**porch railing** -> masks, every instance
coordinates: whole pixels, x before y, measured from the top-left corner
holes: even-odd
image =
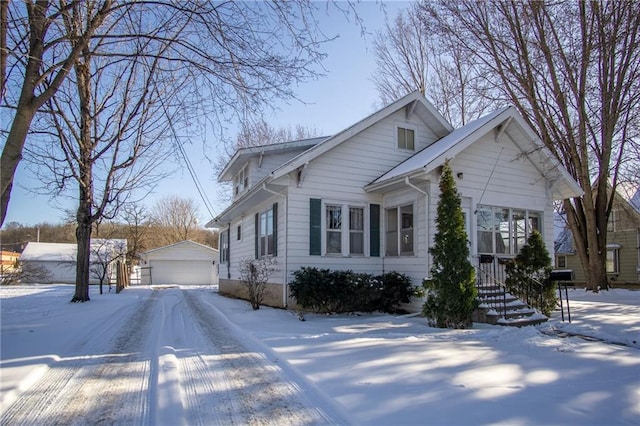
[[[491,255],[480,255],[477,269],[477,285],[479,294],[478,297],[481,307],[488,308],[495,311],[500,316],[505,317],[507,310],[507,302],[505,280],[506,278],[505,261],[509,259],[501,259]]]

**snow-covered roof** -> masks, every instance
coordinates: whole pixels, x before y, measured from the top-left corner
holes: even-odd
[[[73,243],[57,243],[29,242],[20,256],[20,261],[44,261],[67,262],[75,262],[77,255],[77,244]],[[91,258],[97,252],[108,251],[122,253],[126,252],[127,246],[127,239],[91,239]]]
[[[462,141],[482,129],[485,125],[508,109],[509,108],[502,108],[478,119],[466,125],[454,130],[446,136],[440,139],[417,153],[376,179],[372,184],[378,183],[411,173],[421,168],[425,167],[434,160],[443,155],[451,152],[454,147]]]
[[[454,157],[493,129],[501,127],[502,131],[514,123],[527,136],[523,139],[527,145],[519,148],[541,174],[552,183],[551,190],[556,198],[562,199],[580,196],[583,192],[578,184],[554,156],[542,143],[514,107],[505,107],[486,115],[451,132],[390,170],[365,187],[366,191],[373,191],[415,173],[428,173],[440,166],[447,160]]]
[[[152,249],[140,254],[141,256],[145,256],[159,252],[165,251],[181,247],[185,247],[190,246],[200,249],[204,249],[213,253],[218,253],[218,250],[212,247],[190,240],[186,240],[164,246]]]
[[[220,173],[218,177],[218,181],[230,181],[236,173],[245,165],[249,158],[263,154],[275,152],[281,153],[292,152],[309,149],[327,138],[328,136],[317,137],[286,142],[240,148],[236,151],[225,167]]]
[[[20,261],[48,261],[69,262],[73,262],[76,260],[77,244],[67,243],[51,243],[29,242],[23,251],[20,257]]]

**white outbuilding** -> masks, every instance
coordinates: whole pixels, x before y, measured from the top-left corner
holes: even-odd
[[[40,283],[66,283],[71,284],[75,283],[76,271],[77,244],[68,243],[29,242],[20,256],[19,261],[23,268],[39,268],[46,276],[38,277],[34,279]],[[107,283],[115,280],[115,271],[114,264],[118,261],[124,261],[127,250],[127,239],[91,239],[90,258],[90,284],[99,284],[101,278]],[[23,282],[31,282],[35,277],[29,277]]]
[[[218,283],[218,268],[217,261],[219,257],[219,253],[217,249],[188,240],[150,250],[141,254],[140,271],[141,269],[140,283],[144,285],[161,285],[168,284],[191,285],[214,285]]]

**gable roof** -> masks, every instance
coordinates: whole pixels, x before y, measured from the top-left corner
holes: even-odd
[[[269,152],[278,151],[282,153],[303,149],[304,150],[316,145],[328,137],[326,135],[321,137],[311,138],[279,143],[240,148],[236,151],[225,167],[220,173],[218,177],[218,181],[228,181],[233,179],[234,175],[240,171],[249,158],[261,155]]]
[[[191,246],[198,249],[210,251],[217,254],[218,250],[209,246],[190,240],[186,240],[164,246],[152,249],[142,253],[140,253],[140,256],[146,256],[150,254],[159,253],[159,252],[171,250],[176,248],[185,247]]]
[[[639,213],[640,213],[640,188],[638,188],[635,193],[633,197],[629,200],[629,204]]]
[[[29,242],[20,256],[20,261],[43,261],[66,262],[75,262],[77,255],[77,244],[73,243],[56,243],[34,242]],[[93,258],[99,252],[103,252],[109,249],[116,251],[126,251],[127,243],[126,239],[91,239],[91,250],[90,257]]]
[[[456,147],[458,152],[469,144],[462,144],[461,142],[465,141],[472,142],[471,136],[493,119],[508,108],[503,108],[474,121],[464,126],[454,130],[446,136],[440,139],[412,156],[375,180],[371,184],[372,186],[395,178],[411,174],[418,170],[423,169],[430,171],[445,162],[437,164],[432,167],[428,167],[432,161],[446,154],[450,155],[452,150]]]
[[[407,114],[415,113],[419,115],[423,121],[436,135],[443,136],[451,132],[453,129],[451,125],[419,91],[415,91],[405,96],[377,111],[367,117],[335,135],[328,138],[285,163],[271,173],[271,177],[275,179],[293,171],[309,162],[359,133],[363,131],[399,110],[403,108],[407,108]]]
[[[51,243],[29,242],[26,246],[20,257],[20,261],[46,261],[69,262],[76,262],[77,245],[72,243]]]
[[[544,177],[552,183],[552,190],[555,196],[562,199],[579,196],[584,192],[568,172],[544,145],[526,123],[514,107],[506,107],[495,111],[469,123],[451,132],[390,170],[366,186],[364,190],[371,191],[384,187],[407,177],[417,174],[429,173],[443,164],[446,160],[454,157],[490,131],[497,128],[504,132],[508,126],[515,124],[527,135],[528,145],[523,147],[518,147]]]
[[[244,207],[257,199],[257,202],[265,199],[273,194],[273,189],[268,189],[267,185],[271,185],[273,181],[305,165],[314,159],[398,111],[405,108],[408,115],[417,114],[423,121],[436,135],[441,137],[450,133],[453,129],[451,125],[419,91],[415,91],[386,106],[340,132],[323,140],[279,166],[238,198],[220,214],[204,225],[208,228],[214,227],[229,220],[235,211]]]

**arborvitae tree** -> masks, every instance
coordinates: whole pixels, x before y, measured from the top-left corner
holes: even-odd
[[[534,230],[530,235],[526,243],[513,261],[508,263],[506,268],[507,276],[506,284],[510,293],[526,301],[546,315],[550,315],[556,305],[556,299],[554,283],[549,282],[548,278],[552,268],[551,259],[540,232]]]
[[[434,240],[434,245],[430,250],[433,260],[430,280],[425,280],[423,284],[428,291],[427,300],[423,307],[423,314],[430,318],[431,323],[437,327],[460,328],[466,328],[472,325],[472,313],[476,306],[477,290],[475,286],[475,271],[469,259],[468,237],[465,230],[465,222],[461,205],[461,200],[457,191],[450,166],[448,160],[444,165],[440,182],[440,198],[438,203],[436,220],[437,230]]]

